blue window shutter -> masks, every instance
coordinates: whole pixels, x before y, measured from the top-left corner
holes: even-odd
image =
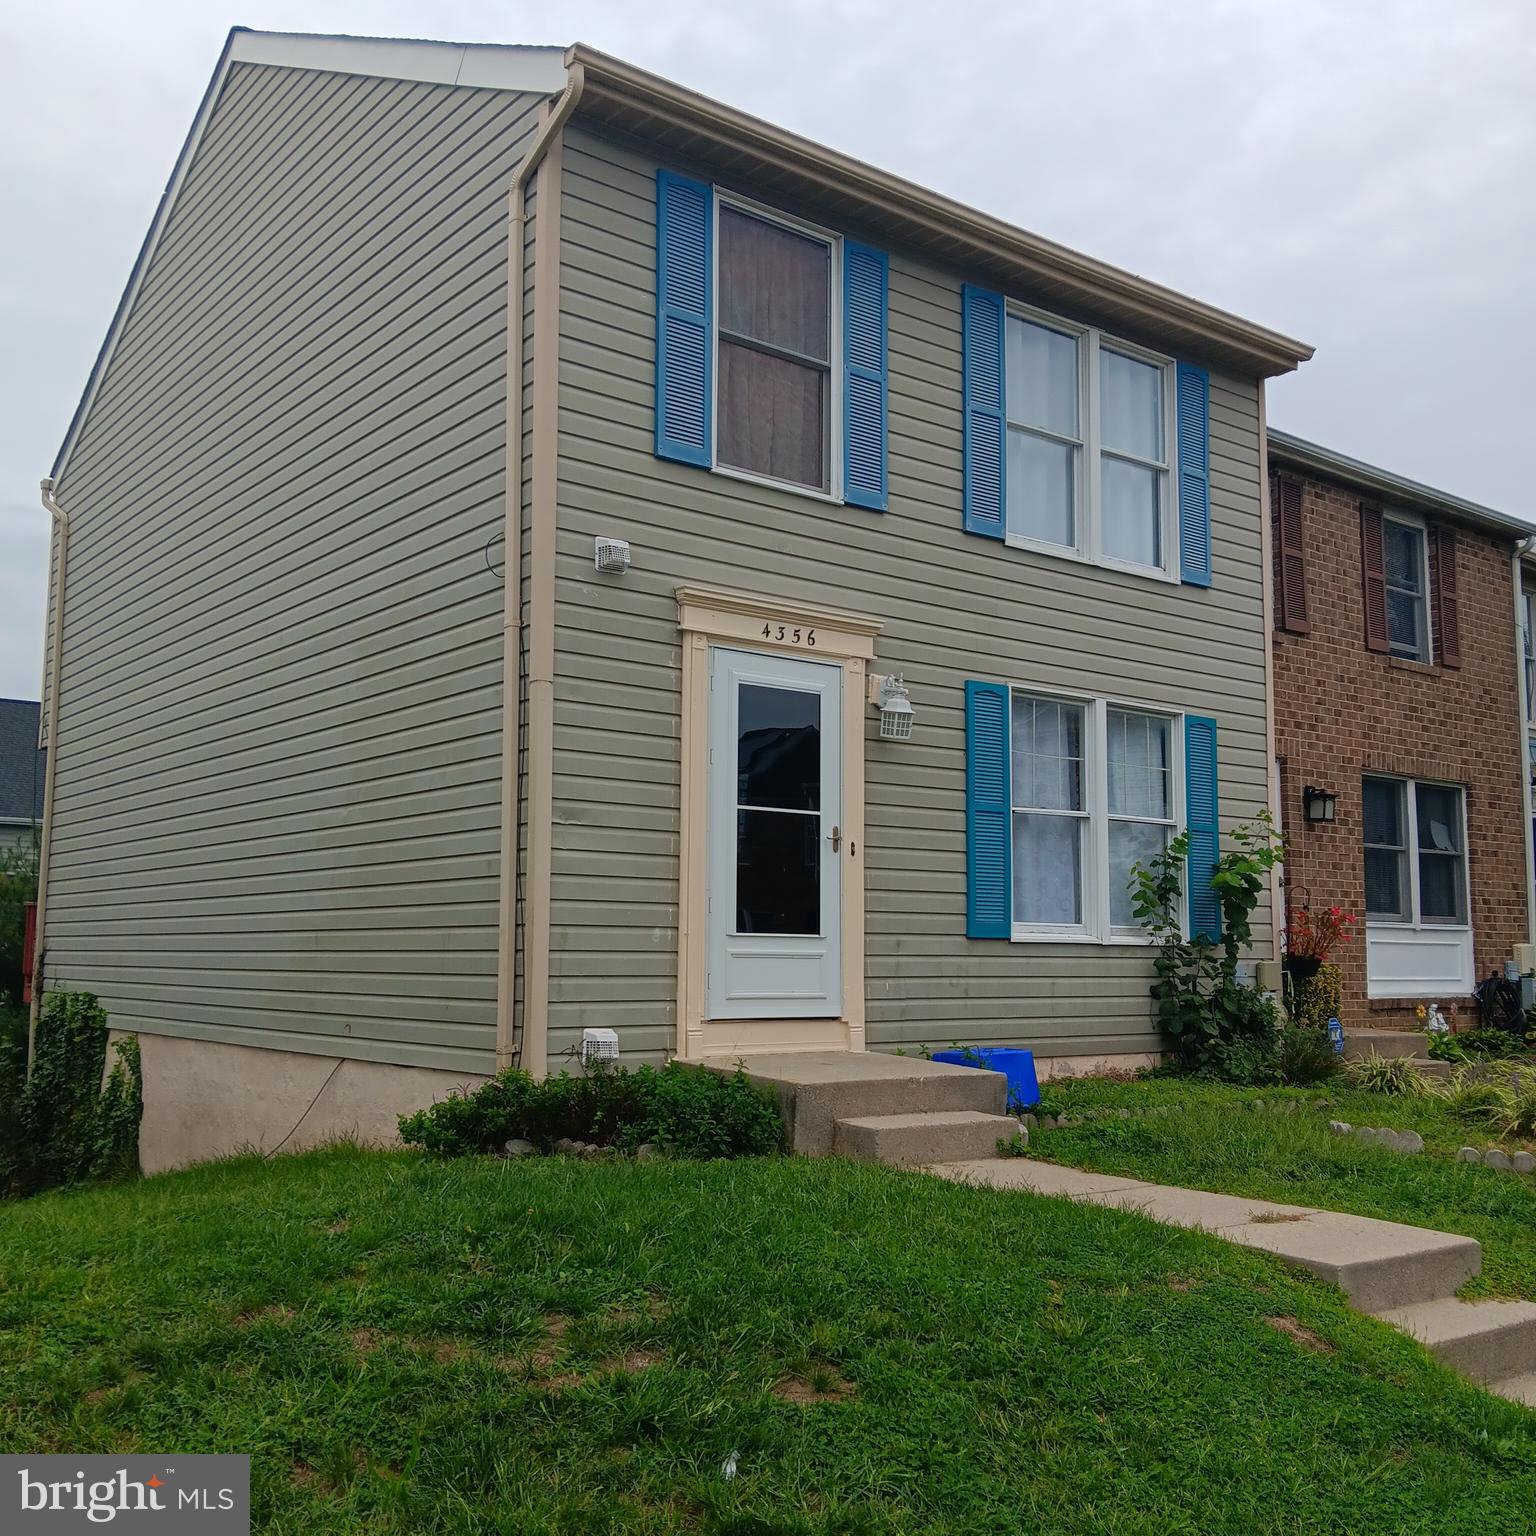
[[[1176,367],[1177,397],[1178,499],[1181,575],[1183,583],[1209,587],[1212,583],[1212,568],[1209,499],[1209,375],[1204,369],[1180,362]]]
[[[657,456],[708,467],[711,462],[712,280],[713,217],[711,188],[662,170],[657,178],[656,444]]]
[[[850,504],[884,511],[887,505],[888,261],[884,253],[847,241],[844,246],[844,498]]]
[[[1002,296],[966,284],[962,293],[964,460],[963,525],[966,531],[999,539],[1005,537],[1005,308]]]
[[[971,680],[965,683],[966,721],[967,937],[982,939],[1007,939],[1011,937],[1011,818],[1009,694],[1005,685]]]
[[[1189,935],[1219,940],[1221,932],[1220,904],[1209,880],[1220,855],[1217,724],[1211,717],[1189,715],[1184,722],[1186,770],[1185,799],[1189,841],[1187,872]]]

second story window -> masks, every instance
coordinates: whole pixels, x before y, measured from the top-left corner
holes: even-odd
[[[1006,342],[1007,490],[1006,524],[1009,540],[1102,563],[1158,572],[1168,570],[1171,456],[1168,429],[1172,368],[1168,361],[1109,340],[1093,329],[1072,327],[1032,313],[1009,311]]]
[[[831,492],[834,377],[833,363],[835,242],[831,238],[762,215],[721,198],[718,207],[716,463],[748,473]]]
[[[802,495],[878,511],[888,507],[889,261],[884,252],[753,203],[741,195],[661,169],[656,180],[655,451],[658,457]]]
[[[1428,570],[1425,529],[1421,526],[1389,515],[1383,520],[1383,543],[1388,636],[1391,654],[1411,660],[1429,661],[1429,651],[1427,602]]]

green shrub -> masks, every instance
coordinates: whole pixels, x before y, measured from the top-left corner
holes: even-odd
[[[1342,996],[1342,973],[1336,965],[1323,964],[1312,977],[1293,983],[1292,1005],[1293,1022],[1302,1028],[1317,1031],[1325,1030],[1329,1020],[1340,1015]]]
[[[31,957],[24,955],[25,907],[37,896],[38,846],[35,832],[18,847],[0,852],[0,1010],[21,1008],[22,982]]]
[[[1383,1094],[1413,1096],[1428,1092],[1426,1082],[1408,1058],[1384,1058],[1373,1050],[1369,1056],[1347,1062],[1343,1070],[1350,1087]]]
[[[0,1050],[0,1189],[10,1196],[28,1195],[52,1188],[134,1176],[138,1170],[138,1132],[142,1109],[142,1085],[137,1038],[128,1036],[115,1047],[116,1061],[103,1087],[109,1030],[107,1014],[91,993],[60,991],[49,992],[38,1022],[35,1059],[30,1079],[25,1072],[25,1014],[12,1013],[12,1028],[21,1030],[21,1048],[9,1041]]]
[[[1305,1086],[1328,1080],[1340,1072],[1342,1064],[1325,1029],[1294,1023],[1281,1031],[1279,1057],[1279,1075],[1282,1082],[1295,1086]]]
[[[1248,1084],[1274,1081],[1279,1070],[1279,1014],[1270,997],[1237,981],[1242,954],[1252,943],[1252,917],[1284,848],[1267,815],[1260,814],[1257,825],[1236,827],[1229,836],[1231,847],[1216,860],[1209,883],[1221,911],[1221,940],[1184,936],[1184,893],[1189,853],[1189,833],[1181,833],[1146,863],[1132,866],[1132,910],[1155,947],[1153,997],[1155,1021],[1177,1064],[1188,1072]]]
[[[547,1151],[561,1137],[629,1151],[647,1142],[662,1145],[674,1154],[703,1158],[766,1155],[781,1149],[784,1131],[774,1098],[751,1083],[741,1071],[725,1077],[671,1063],[662,1068],[607,1068],[579,1078],[564,1073],[538,1082],[520,1070],[507,1070],[470,1093],[454,1094],[424,1110],[399,1118],[401,1139],[439,1156],[500,1152],[507,1140],[522,1137]]]

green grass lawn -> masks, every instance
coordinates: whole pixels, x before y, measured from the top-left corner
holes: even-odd
[[[1433,1097],[1382,1095],[1329,1084],[1305,1090],[1241,1089],[1177,1079],[1145,1079],[1132,1082],[1084,1080],[1047,1086],[1047,1106],[1072,1114],[1091,1107],[1180,1104],[1180,1113],[1166,1117],[1100,1120],[1035,1135],[1029,1155],[1108,1173],[1356,1213],[1473,1236],[1484,1245],[1484,1273],[1463,1294],[1536,1299],[1536,1178],[1455,1162],[1460,1145],[1492,1145],[1499,1139],[1485,1126],[1458,1119]],[[1418,1130],[1426,1142],[1426,1153],[1409,1157],[1328,1132],[1331,1118],[1357,1125]],[[1270,1106],[1294,1100],[1301,1106],[1293,1113],[1256,1112],[1245,1107],[1258,1099]],[[1312,1107],[1319,1096],[1330,1100],[1329,1108]]]
[[[1402,1336],[1352,1312],[1332,1289],[1290,1276],[1269,1258],[1125,1213],[824,1160],[782,1159],[728,1163],[431,1162],[407,1153],[339,1152],[221,1164],[114,1189],[50,1196],[0,1210],[0,1450],[250,1452],[257,1528],[264,1532],[645,1533],[1137,1533],[1529,1533],[1536,1500],[1536,1415],[1458,1381]],[[1065,1152],[1088,1138],[1063,1131],[1054,1143]]]

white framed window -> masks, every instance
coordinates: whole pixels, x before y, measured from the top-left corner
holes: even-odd
[[[1429,570],[1427,529],[1423,523],[1392,511],[1383,516],[1383,555],[1388,634],[1390,654],[1406,659],[1428,662],[1432,658],[1428,615]]]
[[[713,464],[718,471],[836,499],[841,498],[841,240],[837,235],[717,189],[714,199],[715,241]]]
[[[1173,360],[1021,306],[1009,305],[1006,325],[1007,477],[1006,533],[1010,544],[1176,580],[1176,524],[1172,481],[1175,371]]]
[[[1183,786],[1178,764],[1183,722],[1179,715],[1103,699],[1019,687],[1011,691],[1012,930],[1015,940],[1145,941],[1132,909],[1130,871],[1165,848],[1181,823]]]
[[[1459,928],[1468,926],[1468,895],[1464,790],[1456,786],[1368,775],[1363,781],[1362,798],[1367,920],[1371,924],[1397,924],[1415,927]]]

